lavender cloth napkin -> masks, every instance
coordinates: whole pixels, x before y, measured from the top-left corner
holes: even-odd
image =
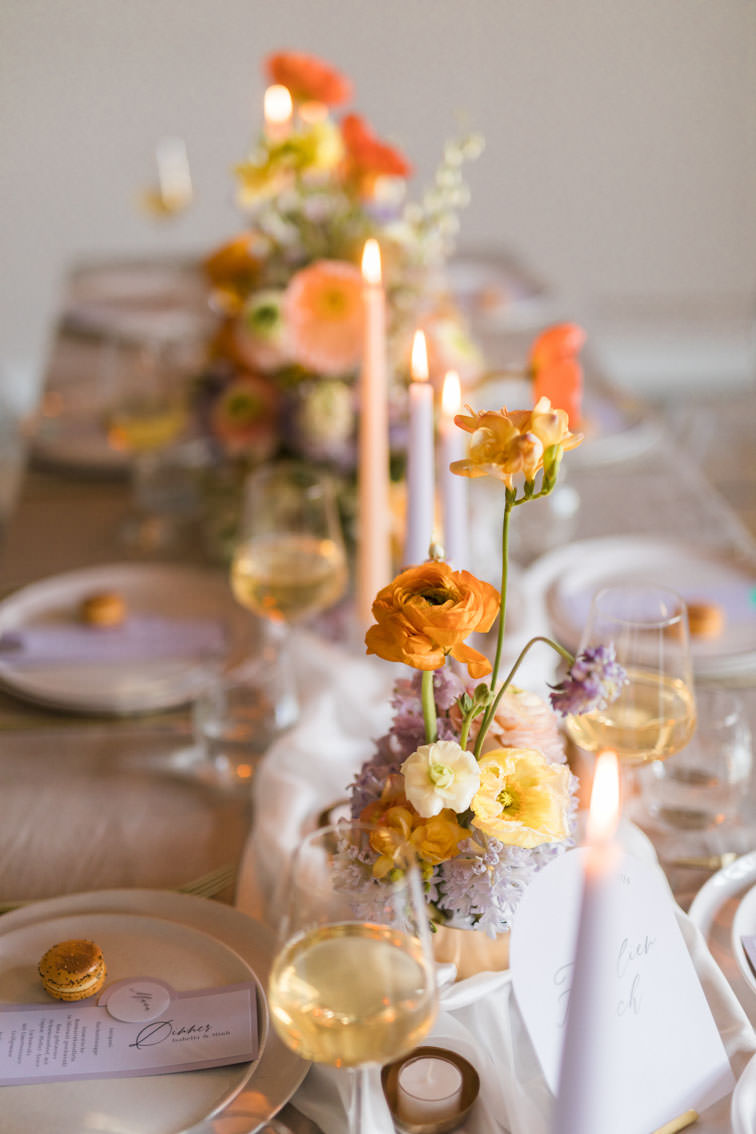
[[[111,663],[162,658],[185,658],[207,659],[222,655],[226,647],[225,628],[219,620],[203,618],[174,618],[157,615],[131,615],[118,627],[101,627],[61,623],[42,623],[8,630],[0,635],[0,665],[9,664],[15,668],[26,667],[30,668],[63,663]]]

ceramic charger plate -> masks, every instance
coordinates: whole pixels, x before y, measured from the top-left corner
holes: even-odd
[[[717,603],[725,614],[722,632],[709,638],[691,637],[691,650],[695,676],[704,679],[734,679],[756,672],[756,568],[715,551],[679,542],[647,537],[625,537],[617,536],[578,541],[543,556],[526,572],[525,585],[542,595],[545,611],[553,632],[568,648],[576,649],[587,618],[592,597],[601,588],[612,585],[647,583],[672,588],[685,600]]]
[[[47,706],[75,711],[117,715],[174,708],[194,699],[217,669],[239,661],[248,647],[251,620],[243,616],[233,599],[226,575],[183,566],[121,563],[68,572],[27,585],[0,602],[0,635],[23,635],[25,630],[72,631],[81,630],[77,607],[86,596],[102,591],[117,592],[125,601],[127,617],[161,618],[167,631],[174,627],[177,643],[175,650],[155,657],[148,643],[141,654],[118,657],[116,652],[106,660],[94,655],[24,663],[12,648],[0,648],[0,685],[21,698]],[[214,639],[210,649],[204,641],[192,642],[192,625],[202,628],[202,638]],[[97,634],[118,632],[91,628],[95,654],[100,652]],[[185,634],[183,646],[179,640]]]
[[[96,936],[109,966],[108,982],[128,976],[153,974],[181,990],[254,980],[258,987],[258,1024],[261,1040],[260,1057],[253,1063],[149,1077],[89,1080],[0,1088],[0,1134],[29,1128],[37,1134],[86,1134],[90,1132],[138,1130],[142,1134],[218,1134],[229,1127],[223,1115],[242,1120],[248,1131],[274,1115],[294,1093],[309,1066],[289,1051],[268,1027],[264,991],[274,948],[270,931],[230,906],[182,894],[145,890],[110,890],[73,895],[34,904],[3,917],[0,926],[0,997],[7,1002],[38,1002],[46,997],[35,979],[37,959],[51,944],[68,936]]]

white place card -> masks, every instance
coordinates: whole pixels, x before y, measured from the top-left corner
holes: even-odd
[[[252,1061],[258,1054],[256,987],[252,982],[185,993],[171,991],[168,1003],[157,1017],[150,1008],[155,999],[143,996],[142,981],[118,982],[133,985],[133,1003],[146,1005],[143,1018],[120,1020],[107,1009],[107,989],[99,1003],[77,1002],[24,1005],[0,1005],[0,1086],[92,1078],[155,1075]],[[120,1016],[139,1014],[120,1011]]]
[[[609,939],[611,977],[600,994],[602,1035],[606,1042],[605,1058],[589,1070],[591,1084],[604,1100],[612,1134],[631,1134],[654,1129],[692,1107],[700,1112],[733,1089],[734,1081],[729,1060],[675,916],[674,904],[659,870],[622,853],[613,876],[615,914]],[[512,932],[510,957],[514,992],[550,1090],[556,1095],[583,887],[584,849],[577,848],[554,860],[535,877],[522,898]]]

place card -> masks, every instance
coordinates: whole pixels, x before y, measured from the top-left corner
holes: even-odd
[[[611,1134],[631,1134],[660,1127],[673,1116],[692,1108],[700,1112],[733,1089],[734,1081],[728,1058],[675,915],[673,902],[660,870],[621,853],[612,877],[614,915],[608,940],[611,953],[607,986],[594,992],[603,1017],[600,1021],[606,1049],[600,1064],[588,1069],[597,1094],[605,1101],[604,1113],[611,1116]],[[516,999],[551,1091],[556,1095],[583,887],[585,849],[574,849],[554,860],[531,881],[520,903],[511,938],[511,970]]]
[[[132,978],[107,988],[96,1005],[86,1002],[15,1005],[0,1005],[0,1086],[93,1078],[155,1075],[228,1065],[253,1060],[258,1054],[256,984],[250,982],[189,992],[176,992],[164,983],[145,978]],[[108,997],[114,996],[114,1011],[108,1008]]]

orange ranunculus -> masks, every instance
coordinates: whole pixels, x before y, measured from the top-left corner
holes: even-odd
[[[465,639],[473,632],[487,632],[493,624],[499,609],[499,594],[494,587],[465,571],[455,571],[445,562],[429,561],[404,570],[376,596],[372,609],[376,624],[368,629],[365,638],[368,654],[376,654],[386,660],[403,662],[417,669],[428,671],[440,668],[447,654],[465,664],[474,679],[491,672],[491,664],[485,655],[465,644]]]
[[[343,376],[356,368],[361,357],[363,326],[362,276],[357,266],[344,261],[319,260],[300,270],[291,278],[284,297],[284,318],[289,329],[291,351],[296,362],[314,373],[335,377]]]
[[[377,138],[365,120],[357,114],[347,114],[341,122],[341,131],[345,149],[345,163],[347,175],[355,178],[358,182],[366,179],[368,186],[375,176],[407,177],[411,171],[411,167],[400,151]]]
[[[436,865],[449,860],[459,853],[459,843],[470,837],[470,831],[460,825],[454,811],[445,808],[438,814],[415,825],[410,837],[410,841],[414,847],[419,858],[431,865]]]
[[[204,270],[224,309],[235,312],[241,305],[243,298],[257,286],[261,267],[261,259],[252,251],[256,238],[255,233],[245,232],[227,242],[206,258],[204,262]]]
[[[313,102],[331,106],[341,105],[349,100],[352,94],[352,86],[349,80],[337,70],[316,57],[305,53],[289,51],[281,51],[268,56],[265,62],[266,73],[271,82],[283,85],[287,88],[296,102]]]
[[[585,334],[582,328],[572,323],[561,323],[548,328],[536,338],[531,348],[529,360],[529,367],[534,383],[534,398],[548,397],[552,405],[566,412],[570,426],[579,423],[581,412],[583,373],[577,355],[585,341]]]
[[[232,381],[221,394],[212,409],[211,424],[213,434],[219,439],[230,454],[249,454],[260,460],[269,457],[275,449],[277,428],[278,396],[271,384],[257,375],[245,374]]]
[[[505,411],[507,410],[476,412],[469,409],[469,415],[456,415],[455,424],[472,435],[467,458],[451,463],[453,473],[470,477],[492,476],[503,481],[508,487],[512,487],[514,476],[521,472],[527,481],[532,481],[543,466],[544,455],[547,450],[557,445],[562,451],[572,449],[582,441],[582,435],[570,433],[565,412],[551,407],[548,399],[541,398],[532,411]]]

